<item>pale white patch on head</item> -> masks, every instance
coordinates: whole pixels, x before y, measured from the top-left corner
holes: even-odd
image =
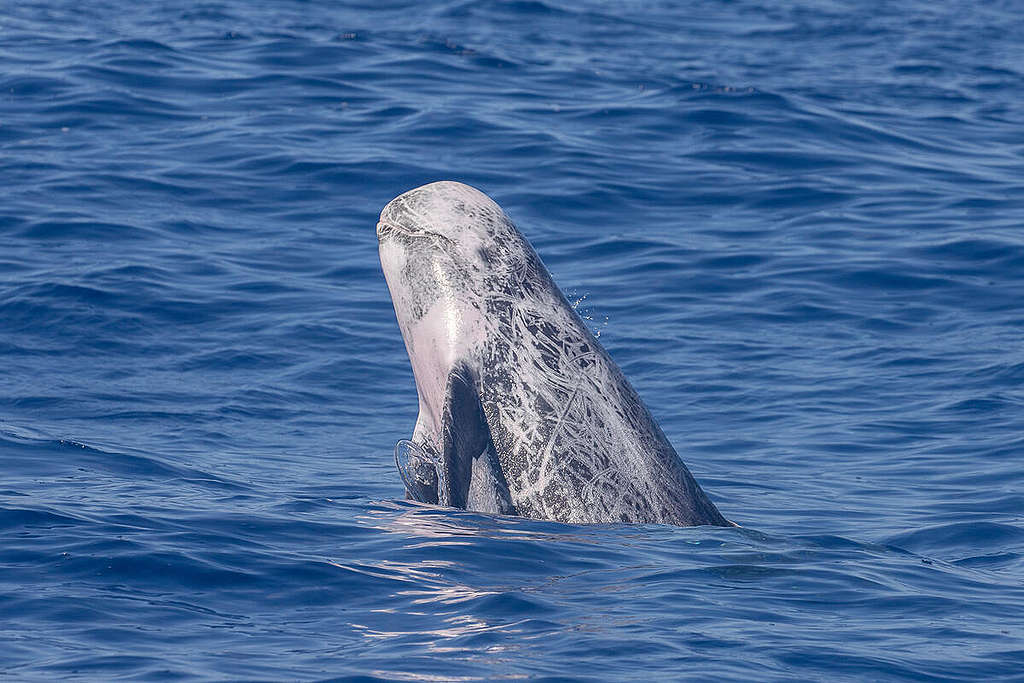
[[[395,198],[382,210],[377,234],[381,235],[381,225],[390,226],[416,233],[434,234],[443,238],[464,257],[469,257],[490,243],[490,231],[495,225],[508,220],[499,206],[482,192],[462,183],[450,181],[441,181],[418,187]]]
[[[420,415],[414,437],[428,438],[439,433],[442,405],[449,373],[460,361],[472,357],[475,349],[485,335],[483,315],[484,281],[489,272],[484,253],[493,243],[493,225],[503,229],[507,220],[499,207],[484,194],[466,185],[445,181],[419,187],[392,200],[383,210],[377,228],[381,263],[413,369],[420,401]]]

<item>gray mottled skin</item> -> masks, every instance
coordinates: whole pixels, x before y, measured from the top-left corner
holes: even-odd
[[[475,189],[455,182],[435,182],[398,196],[384,208],[377,228],[381,261],[413,367],[421,405],[404,474],[409,497],[468,509],[577,523],[619,522],[730,526],[693,478],[626,378],[564,297],[534,250],[496,203]],[[418,483],[410,483],[409,473],[418,473]]]

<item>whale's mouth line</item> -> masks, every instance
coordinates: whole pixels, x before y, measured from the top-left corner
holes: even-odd
[[[375,228],[379,239],[391,235],[413,236],[417,233],[409,228],[398,224],[380,220]]]
[[[395,235],[407,237],[433,237],[437,234],[420,228],[415,228],[399,223],[382,220],[377,223],[377,231],[378,237],[389,235]]]
[[[447,248],[454,248],[454,243],[452,239],[439,233],[418,228],[413,228],[399,223],[395,223],[382,220],[378,222],[376,230],[379,241],[387,237],[400,237],[408,239],[425,239],[443,245]]]

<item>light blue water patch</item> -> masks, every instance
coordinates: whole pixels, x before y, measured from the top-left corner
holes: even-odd
[[[1024,26],[1013,3],[832,3],[381,2],[341,6],[302,2],[84,3],[42,0],[0,10],[0,671],[3,679],[492,680],[521,677],[552,680],[989,680],[1018,678],[1024,667],[1024,148]],[[411,435],[418,400],[377,257],[374,228],[379,210],[402,190],[444,177],[476,185],[506,208],[628,376],[702,486],[738,529],[588,526],[489,516],[404,502],[393,446]]]

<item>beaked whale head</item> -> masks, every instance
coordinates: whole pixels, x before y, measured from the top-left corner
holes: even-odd
[[[402,302],[411,306],[408,310],[396,310],[401,325],[404,318],[421,319],[443,296],[454,295],[464,303],[475,303],[495,286],[500,278],[522,261],[526,250],[532,250],[499,206],[482,192],[459,182],[442,181],[428,184],[406,192],[389,202],[382,211],[377,227],[381,264],[394,298],[396,284],[413,290],[414,297]]]
[[[479,397],[478,383],[489,335],[493,335],[503,304],[518,295],[529,273],[546,273],[534,251],[499,206],[482,192],[458,182],[442,181],[415,188],[392,200],[382,211],[377,228],[381,264],[413,370],[419,401],[419,414],[411,441],[400,441],[394,454],[409,497],[417,500],[465,507],[467,500],[475,500],[474,509],[511,510],[507,490],[492,484],[500,478],[496,464],[483,457],[490,439]]]
[[[513,514],[572,522],[643,522],[729,525],[696,483],[624,375],[564,297],[535,252],[496,203],[477,190],[456,182],[437,182],[406,192],[384,207],[377,228],[380,258],[416,380],[420,411],[411,441],[400,441],[394,456],[410,499],[485,512]]]
[[[501,297],[514,296],[517,280],[527,265],[540,260],[500,207],[481,191],[459,182],[443,181],[420,186],[395,198],[383,208],[377,228],[381,264],[412,365],[420,402],[420,414],[413,440],[439,433],[441,425],[441,408],[451,371],[460,365],[473,364],[475,354],[487,333],[488,302]]]

